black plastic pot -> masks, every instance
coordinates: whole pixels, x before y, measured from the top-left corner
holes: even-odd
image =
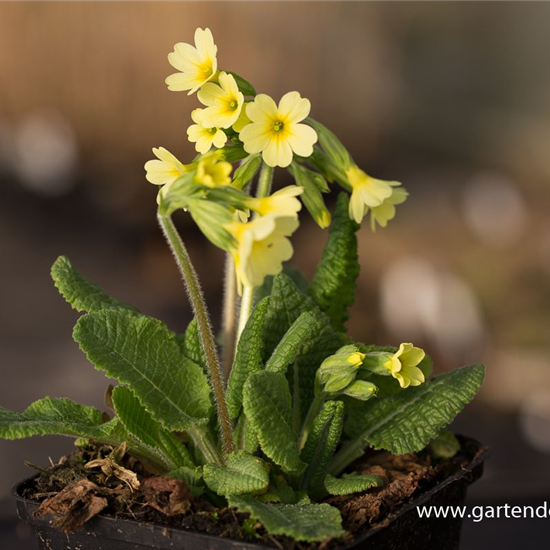
[[[51,526],[48,519],[33,516],[40,504],[20,496],[25,488],[32,483],[32,477],[14,486],[12,496],[16,499],[19,518],[33,526],[43,550],[199,550],[257,550],[267,547],[254,544],[189,531],[166,526],[104,516],[94,518],[78,531],[66,534]],[[367,531],[352,544],[340,548],[347,550],[458,550],[462,518],[419,518],[416,506],[460,506],[464,504],[468,486],[481,477],[483,470],[483,463],[487,456],[487,450],[474,440],[463,438],[471,446],[476,446],[478,451],[470,464],[405,505],[379,527]]]

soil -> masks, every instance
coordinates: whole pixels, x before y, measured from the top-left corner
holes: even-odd
[[[443,461],[434,461],[427,453],[395,455],[382,451],[369,451],[350,467],[350,471],[381,476],[384,482],[382,487],[351,495],[327,497],[324,501],[340,509],[346,534],[343,540],[327,540],[320,544],[301,543],[285,536],[269,536],[260,524],[234,509],[217,507],[203,499],[193,497],[183,481],[149,474],[137,460],[116,450],[120,455],[113,458],[113,448],[106,446],[89,446],[75,449],[73,453],[46,469],[34,468],[39,470],[33,485],[27,486],[22,496],[42,503],[36,515],[51,514],[55,526],[65,531],[77,530],[87,521],[98,514],[166,525],[288,550],[331,550],[343,542],[350,543],[367,529],[385,525],[400,507],[469,463],[479,449],[465,441],[456,457]]]

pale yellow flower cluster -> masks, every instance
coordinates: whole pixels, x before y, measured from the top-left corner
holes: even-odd
[[[189,211],[207,238],[233,256],[240,288],[260,286],[267,275],[276,275],[293,252],[289,238],[298,227],[298,213],[302,206],[297,197],[303,193],[303,202],[322,229],[330,224],[331,218],[321,194],[330,191],[327,182],[335,179],[351,193],[348,215],[359,224],[369,212],[373,231],[377,224],[383,227],[395,216],[395,206],[405,201],[408,195],[398,182],[387,182],[370,177],[353,162],[350,155],[333,133],[309,117],[311,102],[296,91],[285,93],[278,103],[266,94],[256,94],[253,87],[238,75],[218,68],[217,48],[210,28],[195,30],[194,45],[179,42],[168,56],[168,61],[178,71],[165,79],[169,90],[195,93],[202,106],[191,111],[192,124],[187,129],[188,138],[200,155],[192,163],[185,165],[163,147],[153,149],[156,159],[145,163],[147,181],[163,187],[158,196],[159,207],[171,212],[179,208]],[[287,167],[298,183],[262,198],[253,198],[243,190],[261,165],[265,167]],[[248,179],[243,180],[244,166],[236,172],[234,186],[231,178],[232,162],[243,159],[247,153],[248,158],[242,161],[252,166]],[[315,164],[314,153],[329,163],[328,173]],[[211,201],[212,208],[202,201]],[[237,150],[237,158],[230,156]]]
[[[270,166],[288,167],[292,161],[293,153],[306,158],[312,154],[317,135],[313,128],[301,123],[309,114],[311,106],[309,100],[302,98],[298,92],[290,92],[284,95],[278,105],[267,94],[260,94],[247,104],[233,75],[223,71],[217,71],[216,47],[210,29],[197,29],[195,36],[195,47],[182,43],[176,44],[174,52],[169,55],[169,63],[180,72],[167,77],[166,81],[171,91],[187,91],[191,94],[198,90],[198,99],[206,107],[192,112],[193,123],[187,130],[189,140],[194,143],[197,152],[204,154],[213,147],[222,148],[227,142],[227,131],[231,129],[238,134],[246,152],[253,154],[261,153],[264,161]]]

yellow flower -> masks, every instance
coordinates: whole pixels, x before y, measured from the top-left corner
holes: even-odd
[[[303,157],[309,157],[313,151],[313,146],[317,139],[317,134],[312,127],[299,123],[309,115],[311,105],[308,99],[302,98],[299,93],[294,91],[284,95],[277,106],[272,98],[264,94],[257,95],[254,101],[248,104],[246,108],[246,113],[252,122],[243,128],[239,136],[244,145],[245,151],[252,154],[261,152],[264,160],[271,167],[279,166],[286,167],[290,165],[294,153]]]
[[[392,195],[392,185],[401,185],[396,182],[389,182],[376,179],[369,176],[356,165],[352,165],[346,172],[347,179],[352,189],[352,193],[349,205],[349,211],[350,217],[360,224],[369,209],[380,205]]]
[[[244,103],[244,95],[239,91],[238,86],[233,76],[221,71],[218,78],[219,85],[209,82],[202,87],[198,94],[198,98],[207,108],[202,111],[202,125],[207,127],[230,128],[238,119]]]
[[[285,217],[297,216],[297,212],[301,210],[301,203],[296,197],[303,192],[303,188],[292,185],[279,190],[267,197],[261,198],[251,198],[246,201],[246,206],[260,215],[263,216],[270,214]]]
[[[371,217],[370,219],[372,231],[375,231],[377,222],[382,227],[386,227],[387,223],[395,217],[396,210],[395,206],[404,203],[408,196],[408,192],[403,188],[395,188],[400,184],[397,182],[390,182],[392,189],[392,195],[383,201],[379,206],[373,207],[370,210]]]
[[[221,129],[215,127],[209,128],[202,126],[203,109],[194,109],[191,114],[191,118],[196,123],[190,126],[187,131],[189,141],[196,144],[195,147],[196,151],[202,154],[206,154],[211,149],[212,145],[218,148],[223,148],[227,141],[227,136]]]
[[[199,161],[197,166],[197,170],[195,178],[196,183],[202,184],[210,188],[229,185],[231,182],[230,174],[232,170],[232,165],[227,162],[219,160],[219,152],[213,152],[202,157]]]
[[[168,60],[171,65],[180,72],[168,76],[165,81],[170,91],[184,91],[189,90],[188,96],[193,93],[214,76],[217,70],[217,47],[214,43],[213,36],[209,28],[203,29],[197,28],[194,35],[195,43],[195,47],[186,43],[177,43],[174,47],[174,52],[168,53]]]
[[[423,372],[416,366],[425,358],[425,352],[420,348],[415,347],[410,343],[402,343],[397,352],[388,358],[384,365],[390,372],[393,377],[397,379],[402,388],[406,388],[410,386],[417,386],[423,383],[425,379]]]
[[[160,185],[170,184],[184,174],[190,170],[165,148],[161,147],[151,149],[158,160],[149,160],[144,166],[146,173],[146,178],[151,184]]]
[[[241,292],[243,286],[257,287],[261,285],[267,275],[276,275],[282,271],[282,263],[290,259],[293,253],[293,248],[288,238],[297,228],[299,224],[297,217],[282,217],[269,214],[265,216],[258,217],[247,223],[233,222],[225,227],[233,236],[238,244],[231,251],[235,265],[239,291]]]

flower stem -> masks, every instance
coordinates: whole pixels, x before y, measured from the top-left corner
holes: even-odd
[[[186,430],[189,436],[202,455],[202,457],[206,463],[211,463],[219,465],[224,465],[224,459],[219,450],[213,442],[207,431],[204,427],[200,426]]]
[[[359,437],[342,445],[341,449],[337,452],[330,463],[328,471],[331,475],[336,476],[340,474],[343,470],[358,458],[364,454],[364,450],[366,446],[366,442],[360,437]]]
[[[181,274],[197,322],[197,326],[206,361],[210,381],[215,400],[224,453],[229,454],[235,450],[231,423],[227,408],[220,365],[208,313],[203,294],[197,275],[184,244],[173,223],[171,217],[158,214],[158,220],[166,239],[171,249]]]
[[[237,343],[251,314],[254,300],[254,287],[245,286],[243,290],[239,315],[239,320],[237,332]],[[270,192],[273,178],[274,168],[269,166],[264,162],[261,169],[256,192],[256,198],[262,198],[268,196]]]
[[[230,254],[227,253],[225,265],[225,282],[223,312],[223,337],[222,360],[223,370],[226,381],[229,377],[234,356],[236,333],[236,282],[234,262]]]
[[[240,304],[239,321],[237,331],[237,344],[249,318],[252,310],[253,300],[254,287],[245,286],[243,289],[243,292]]]
[[[269,166],[264,162],[260,173],[256,194],[256,198],[263,198],[269,195],[273,178],[274,168]]]

